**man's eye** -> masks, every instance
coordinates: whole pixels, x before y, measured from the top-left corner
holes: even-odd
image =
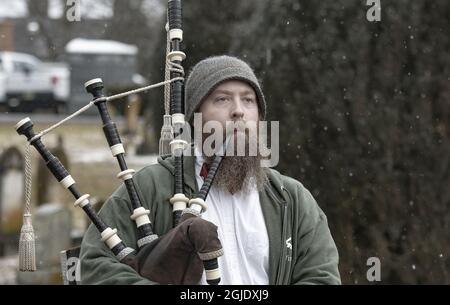
[[[217,102],[224,102],[228,100],[228,97],[218,97],[214,100]]]
[[[244,98],[244,101],[248,103],[253,103],[255,100],[252,98]]]

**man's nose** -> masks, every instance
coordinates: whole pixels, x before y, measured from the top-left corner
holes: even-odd
[[[233,107],[231,113],[231,117],[233,120],[242,119],[244,116],[244,112],[241,101],[239,99],[235,99],[233,103]]]

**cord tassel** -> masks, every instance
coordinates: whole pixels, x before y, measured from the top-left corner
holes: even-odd
[[[36,271],[35,245],[35,237],[34,230],[32,224],[31,218],[31,214],[24,214],[23,219],[23,224],[21,230],[19,244],[19,271]]]
[[[31,152],[30,145],[27,144],[25,154],[25,208],[23,218],[23,224],[21,230],[19,242],[19,271],[36,271],[35,245],[35,236],[31,218],[31,191],[32,177],[31,156]]]

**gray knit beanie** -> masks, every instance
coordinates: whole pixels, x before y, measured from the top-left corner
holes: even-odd
[[[206,97],[222,82],[228,80],[241,80],[247,82],[254,89],[257,96],[261,118],[265,120],[266,110],[266,105],[263,93],[259,83],[253,71],[247,63],[235,57],[227,56],[216,56],[204,59],[195,65],[188,76],[185,86],[185,118],[187,122],[192,122],[194,112],[198,110],[202,101]]]

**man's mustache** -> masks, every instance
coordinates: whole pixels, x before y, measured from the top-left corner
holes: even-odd
[[[235,132],[236,131],[241,132],[245,132],[248,136],[248,133],[253,129],[254,123],[253,125],[249,122],[242,120],[238,120],[240,121],[235,121],[231,124],[227,124],[226,127],[226,134],[230,134]]]

